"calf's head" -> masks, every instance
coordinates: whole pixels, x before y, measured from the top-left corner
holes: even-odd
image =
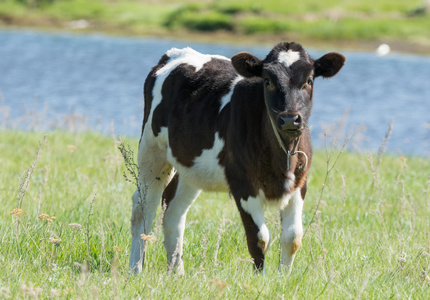
[[[343,55],[334,52],[326,54],[319,59],[313,60],[299,43],[292,43],[282,42],[274,47],[264,60],[260,60],[252,54],[245,52],[238,53],[231,58],[232,63],[237,72],[244,77],[259,77],[263,86],[265,102],[269,116],[275,131],[276,136],[285,142],[300,136],[303,131],[306,127],[312,108],[313,87],[315,78],[321,76],[326,78],[334,76],[341,69],[344,64],[346,59]]]

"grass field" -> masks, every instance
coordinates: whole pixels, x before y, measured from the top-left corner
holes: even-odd
[[[424,0],[347,0],[335,0],[323,1],[311,0],[291,1],[269,0],[257,2],[252,0],[207,0],[201,1],[191,0],[51,0],[1,0],[0,5],[0,26],[21,26],[53,29],[74,30],[81,32],[102,32],[118,34],[164,36],[185,39],[189,38],[220,42],[244,41],[273,44],[275,40],[296,40],[310,44],[338,43],[344,47],[356,47],[383,42],[393,43],[393,47],[403,50],[430,52],[430,3],[426,8]]]
[[[187,220],[184,244],[185,275],[166,274],[166,259],[162,243],[161,218],[157,218],[153,230],[154,241],[150,242],[143,275],[130,278],[127,270],[129,257],[131,198],[135,186],[124,179],[124,161],[118,149],[119,140],[90,132],[74,133],[59,131],[49,132],[45,138],[43,133],[14,131],[2,129],[0,133],[0,198],[2,209],[0,213],[0,299],[26,298],[99,299],[326,299],[427,299],[430,294],[430,224],[430,160],[422,158],[343,153],[334,167],[339,148],[331,154],[319,149],[315,155],[304,210],[304,224],[307,229],[291,275],[287,277],[278,272],[280,226],[277,212],[270,209],[266,210],[266,219],[274,240],[268,254],[265,275],[254,274],[246,246],[244,232],[233,200],[226,194],[203,194],[190,209]],[[138,140],[126,139],[125,144],[136,150]],[[331,171],[322,190],[328,168]]]

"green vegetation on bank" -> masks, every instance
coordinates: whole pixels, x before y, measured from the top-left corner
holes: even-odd
[[[272,234],[272,245],[269,251],[265,277],[253,272],[239,215],[233,201],[225,194],[203,194],[190,209],[187,220],[184,245],[185,276],[167,275],[160,216],[156,219],[153,232],[156,241],[150,241],[144,273],[136,277],[129,277],[127,270],[129,257],[131,200],[134,186],[123,178],[124,163],[118,148],[119,140],[89,132],[76,134],[62,131],[49,132],[45,141],[42,133],[14,131],[2,129],[0,133],[0,201],[2,209],[0,213],[0,298],[123,299],[139,298],[146,299],[315,299],[348,299],[352,298],[377,299],[426,299],[430,293],[430,224],[430,160],[416,157],[410,158],[386,155],[379,157],[362,154],[343,153],[330,173],[321,197],[321,192],[327,168],[327,157],[325,151],[317,151],[314,157],[304,210],[304,226],[308,228],[297,256],[292,275],[287,277],[278,273],[280,223],[278,213],[269,207],[266,213],[266,219]],[[125,140],[132,150],[137,149],[137,139]],[[335,150],[328,165],[332,166],[340,150]]]
[[[145,0],[141,1],[133,0],[0,0],[0,22],[6,25],[50,27],[70,29],[95,30],[124,34],[149,35],[157,35],[177,37],[191,32],[203,35],[216,32],[237,39],[241,37],[260,39],[271,37],[280,37],[286,39],[296,39],[320,42],[355,42],[390,41],[400,43],[411,43],[425,47],[430,47],[430,1],[424,0],[347,0],[330,0],[326,1],[312,0],[292,1],[268,0],[264,1],[242,0],[233,1],[225,0],[209,0],[205,1],[189,0],[184,1],[174,0]],[[72,23],[77,20],[85,20],[85,23]]]

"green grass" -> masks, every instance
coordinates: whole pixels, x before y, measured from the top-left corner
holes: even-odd
[[[277,270],[280,252],[279,243],[280,226],[277,212],[269,208],[266,213],[266,220],[272,234],[273,243],[268,253],[265,276],[254,274],[247,249],[242,225],[234,202],[225,194],[203,194],[190,209],[187,220],[184,245],[185,276],[167,275],[160,218],[156,220],[153,230],[157,240],[150,243],[143,275],[130,278],[127,271],[129,258],[131,198],[135,187],[123,178],[124,165],[116,139],[89,132],[75,134],[61,131],[49,132],[45,142],[43,133],[14,131],[3,129],[0,133],[0,200],[2,209],[0,213],[0,298],[11,299],[19,298],[102,299],[127,299],[140,297],[144,299],[277,299],[348,299],[353,298],[376,299],[426,299],[430,293],[430,224],[430,160],[422,158],[383,155],[379,165],[377,156],[343,153],[328,177],[314,223],[310,225],[297,256],[291,276],[280,275]],[[324,151],[317,151],[314,158],[304,210],[304,224],[306,229],[315,212],[315,205],[319,200],[327,168],[327,158]],[[137,150],[137,139],[126,139],[126,144]],[[17,206],[20,197],[21,215],[11,214]],[[339,150],[335,150],[330,162],[331,167]]]
[[[155,1],[149,0],[0,0],[0,24],[26,26],[71,29],[70,21],[82,19],[88,20],[89,27],[80,31],[99,31],[123,34],[141,35],[184,36],[202,36],[209,40],[214,40],[207,33],[221,32],[232,40],[244,39],[267,40],[291,39],[311,41],[315,43],[351,41],[382,42],[397,42],[399,48],[413,50],[414,46],[427,47],[430,43],[430,11],[416,14],[417,9],[423,8],[423,0],[347,0],[332,0],[324,1],[314,0],[292,1],[269,0],[257,2],[252,0],[209,0],[205,1],[189,0],[184,1],[174,0]],[[412,46],[404,45],[408,43]]]

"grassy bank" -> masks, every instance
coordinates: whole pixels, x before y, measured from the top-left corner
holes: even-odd
[[[347,1],[335,0],[326,1],[306,0],[288,3],[278,0],[268,0],[259,2],[248,0],[231,1],[225,0],[187,1],[169,0],[160,1],[148,0],[139,1],[133,0],[4,0],[0,2],[0,22],[7,26],[25,26],[83,31],[100,31],[108,33],[132,35],[148,35],[189,38],[211,41],[224,42],[238,41],[261,42],[272,44],[280,40],[295,40],[315,45],[337,44],[344,47],[372,47],[381,42],[388,42],[396,49],[406,51],[430,52],[430,6],[427,11],[423,0],[382,0],[378,1],[366,0],[351,0]]]
[[[327,168],[327,157],[325,151],[316,151],[304,211],[304,224],[308,229],[297,257],[292,275],[287,278],[277,273],[280,225],[276,211],[268,209],[266,219],[274,240],[268,255],[266,276],[253,274],[241,223],[233,201],[225,194],[203,194],[190,209],[187,220],[184,246],[185,276],[167,276],[160,217],[156,220],[154,228],[155,241],[150,242],[144,274],[137,277],[129,277],[127,271],[130,238],[129,219],[131,211],[131,196],[135,188],[123,178],[124,167],[117,140],[93,133],[50,132],[44,140],[44,134],[38,133],[2,130],[0,134],[0,199],[2,209],[0,213],[0,260],[2,268],[0,275],[0,298],[10,298],[113,299],[147,298],[194,299],[309,299],[318,297],[324,299],[340,299],[361,298],[426,299],[430,293],[430,227],[428,217],[430,213],[430,163],[428,159],[391,156],[380,157],[347,153],[343,153],[330,173],[321,198],[321,192]],[[138,140],[126,140],[132,150],[137,148]],[[331,168],[339,151],[335,150],[329,164]],[[315,213],[316,219],[310,224]]]

